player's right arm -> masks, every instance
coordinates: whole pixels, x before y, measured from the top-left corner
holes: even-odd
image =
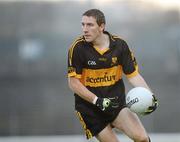
[[[78,78],[72,77],[68,77],[68,81],[69,87],[71,90],[77,94],[82,98],[87,101],[91,103],[93,103],[94,99],[95,101],[96,95],[90,91],[82,84]]]
[[[80,81],[81,76],[82,76],[84,60],[83,51],[84,46],[83,41],[85,40],[81,37],[74,41],[74,42],[68,52],[68,84],[71,90],[79,96],[85,100],[91,103],[93,103],[93,101],[96,97],[96,95],[87,89]]]
[[[93,93],[86,88],[80,81],[78,78],[73,77],[69,77],[68,80],[69,88],[78,95],[85,100],[95,105],[101,109],[102,111],[111,110],[112,108],[116,108],[119,107],[119,103],[117,102],[116,98],[112,99],[111,97],[111,99],[107,98],[102,98],[98,97]]]

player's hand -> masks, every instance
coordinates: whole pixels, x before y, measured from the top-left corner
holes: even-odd
[[[99,97],[96,102],[95,105],[103,111],[112,110],[114,108],[118,108],[119,106],[118,98],[117,97],[111,98],[101,98]]]
[[[147,111],[146,110],[145,114],[149,114],[153,112],[157,109],[158,105],[158,101],[154,95],[153,96],[153,105],[149,107]]]

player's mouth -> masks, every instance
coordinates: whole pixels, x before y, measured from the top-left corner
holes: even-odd
[[[90,38],[90,35],[84,35],[85,40],[86,39]]]

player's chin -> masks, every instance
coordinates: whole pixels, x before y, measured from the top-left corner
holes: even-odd
[[[85,38],[86,42],[91,42],[94,41],[90,38]]]
[[[86,42],[92,42],[92,40],[86,39],[85,38]]]

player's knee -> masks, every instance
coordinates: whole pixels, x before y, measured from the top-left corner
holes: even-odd
[[[149,137],[145,135],[136,135],[134,139],[135,142],[149,142]]]

